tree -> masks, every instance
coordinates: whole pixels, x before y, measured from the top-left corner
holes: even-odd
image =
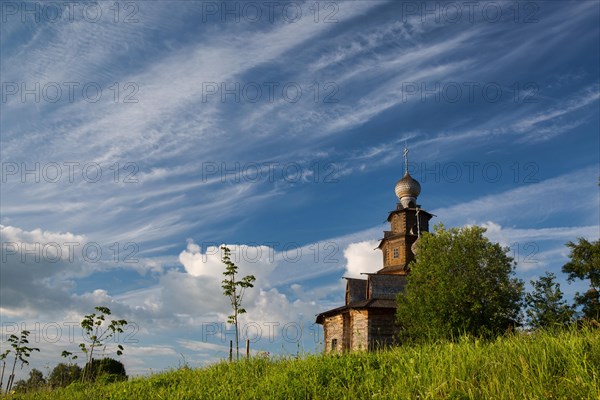
[[[8,341],[13,350],[8,349],[3,356],[4,359],[10,351],[14,352],[14,360],[11,373],[9,376],[7,384],[7,392],[11,390],[13,383],[15,374],[14,373],[17,361],[21,361],[22,366],[29,363],[28,359],[33,351],[41,351],[37,348],[29,347],[28,337],[31,331],[26,330],[22,330],[19,337],[13,334],[9,335]]]
[[[564,326],[570,323],[574,315],[575,310],[563,299],[563,294],[560,288],[560,284],[555,282],[556,276],[552,273],[547,272],[544,276],[540,277],[537,281],[532,280],[533,292],[525,294],[525,304],[528,306],[526,311],[528,322],[533,328],[550,328]]]
[[[15,383],[14,388],[15,393],[23,393],[31,391],[38,390],[46,386],[46,381],[43,376],[42,372],[34,368],[30,371],[28,380],[20,380]]]
[[[100,381],[103,383],[109,383],[127,380],[127,374],[124,365],[119,361],[112,358],[103,358],[101,359],[95,359],[85,365],[83,372],[87,376],[89,381],[95,382]]]
[[[228,317],[228,323],[233,324],[235,328],[236,352],[236,359],[239,360],[239,340],[238,317],[241,314],[246,313],[246,310],[242,306],[242,302],[245,291],[248,288],[252,288],[255,277],[252,275],[245,276],[240,281],[236,281],[235,277],[238,272],[238,267],[230,260],[230,249],[222,245],[221,250],[223,251],[222,262],[225,264],[226,268],[223,274],[226,278],[222,282],[223,294],[229,298],[234,313]]]
[[[95,308],[100,314],[93,313],[85,316],[81,323],[83,329],[85,334],[90,341],[89,346],[82,342],[79,346],[82,351],[86,354],[88,364],[93,361],[93,354],[95,348],[104,344],[117,333],[124,332],[123,327],[127,326],[127,321],[123,320],[112,320],[107,326],[103,326],[106,321],[106,316],[111,315],[110,308],[100,306]],[[118,344],[116,354],[120,356],[123,352],[123,346]],[[88,374],[85,367],[82,374],[82,382],[86,380]],[[62,355],[65,356],[65,351]]]
[[[492,243],[484,236],[485,228],[475,226],[471,227],[445,229],[443,225],[439,225],[434,228],[434,234],[424,233],[417,243],[416,260],[411,263],[405,290],[398,295],[397,316],[400,327],[400,338],[404,341],[414,341],[430,339],[453,339],[465,333],[479,337],[497,335],[518,325],[522,298],[523,282],[513,277],[514,267],[512,258],[507,256],[508,248],[502,248],[498,243]]]
[[[562,271],[568,274],[568,279],[570,283],[576,279],[589,280],[590,287],[586,293],[582,294],[578,292],[575,296],[575,304],[582,307],[583,316],[587,319],[591,319],[600,320],[600,296],[598,292],[600,284],[600,239],[592,242],[580,237],[577,244],[570,241],[565,245],[571,249],[569,256],[570,261],[563,265]]]
[[[0,354],[0,360],[2,363],[2,370],[0,374],[0,393],[1,393],[3,385],[4,379],[4,375],[6,366],[6,362],[5,360],[9,353],[10,353],[10,348],[8,351],[7,349],[4,353]]]
[[[54,389],[59,387],[63,387],[67,386],[73,382],[81,379],[82,368],[75,364],[58,363],[51,372],[48,378],[48,382],[51,388]]]

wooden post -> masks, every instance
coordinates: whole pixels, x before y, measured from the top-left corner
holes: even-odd
[[[230,364],[232,362],[233,348],[233,342],[234,341],[230,340],[229,356],[229,360]]]
[[[2,392],[3,382],[4,375],[6,363],[7,362],[3,361],[2,371],[0,379],[0,393]]]
[[[246,339],[246,358],[248,361],[249,357],[250,343],[249,339]]]

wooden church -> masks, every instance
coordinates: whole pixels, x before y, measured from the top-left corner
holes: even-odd
[[[408,266],[415,256],[415,244],[422,232],[428,232],[429,222],[433,215],[422,209],[416,200],[421,191],[420,183],[411,177],[408,171],[408,150],[404,149],[405,175],[395,184],[395,192],[399,201],[395,210],[391,211],[387,219],[391,226],[391,230],[385,231],[378,247],[383,253],[383,267],[375,273],[366,273],[367,279],[346,278],[345,306],[318,313],[316,322],[324,327],[325,352],[338,351],[371,350],[396,344],[398,328],[396,321],[396,295],[404,289],[409,270]]]

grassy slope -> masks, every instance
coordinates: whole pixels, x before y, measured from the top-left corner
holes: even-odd
[[[110,385],[85,387],[77,385],[53,392],[42,392],[10,398],[109,399],[233,399],[271,398],[294,399],[310,398],[349,399],[415,399],[419,398],[488,399],[600,399],[600,330],[578,332],[574,330],[557,334],[541,333],[533,335],[518,335],[489,342],[466,340],[453,344],[448,343],[399,348],[384,352],[326,356],[309,356],[299,359],[264,360],[260,359],[230,364],[222,363],[203,369],[183,369]]]

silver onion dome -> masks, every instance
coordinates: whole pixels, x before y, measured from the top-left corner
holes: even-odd
[[[421,191],[421,186],[419,182],[413,178],[406,172],[403,178],[398,181],[395,186],[395,193],[399,200],[402,201],[402,198],[407,197],[413,198],[415,200],[419,195]]]

